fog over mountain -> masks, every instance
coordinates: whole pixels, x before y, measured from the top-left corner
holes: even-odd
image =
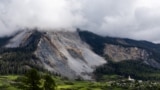
[[[130,38],[135,39],[142,40],[146,40],[154,42],[160,42],[159,33],[160,35],[160,10],[159,12],[160,6],[160,1],[158,0],[0,0],[0,36],[8,35],[14,32],[17,30],[25,28],[34,28],[36,27],[41,29],[42,30],[73,30],[78,27],[85,30],[89,30],[93,32],[104,36],[105,35],[116,37]]]

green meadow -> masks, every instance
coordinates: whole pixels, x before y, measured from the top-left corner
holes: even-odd
[[[122,76],[112,75],[106,75],[102,78],[104,79],[100,81],[90,81],[74,80],[69,80],[65,78],[63,78],[56,76],[52,76],[56,84],[56,90],[160,90],[160,83],[158,82],[144,81],[140,83],[136,81],[134,82],[127,81],[127,78],[121,77]],[[14,81],[19,77],[21,77],[18,75],[8,75],[4,76],[0,76],[0,90],[24,90],[22,89],[18,89],[15,85],[16,82]],[[42,79],[41,81],[43,85],[44,80]]]
[[[107,88],[111,88],[109,84],[110,83],[103,82],[87,81],[73,81],[65,79],[55,76],[53,76],[54,81],[55,79],[56,85],[56,90],[106,90]],[[20,76],[16,75],[8,75],[4,76],[0,76],[0,90],[22,90],[20,89],[19,89],[15,86],[13,85],[17,82],[14,81]],[[119,90],[121,89],[117,89],[115,90]],[[40,81],[43,82],[43,80]]]

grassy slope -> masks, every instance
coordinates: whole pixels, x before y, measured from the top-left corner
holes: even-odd
[[[53,77],[57,85],[57,86],[56,90],[107,90],[102,88],[108,88],[109,85],[110,87],[109,83],[99,82],[83,81],[71,81],[63,79],[59,77]],[[14,84],[14,80],[19,76],[11,75],[7,75],[9,76],[0,76],[0,90],[21,90],[17,88],[12,85],[13,82]],[[114,88],[114,89],[111,90],[120,90],[122,89],[118,89]]]
[[[0,90],[20,90],[11,85],[12,82],[13,84],[13,80],[15,80],[18,76],[13,75],[10,75],[6,76],[0,76]]]
[[[60,78],[61,77],[53,77],[57,85],[57,86],[56,90],[160,90],[160,82],[155,82],[158,84],[156,84],[153,82],[147,81],[143,81],[143,83],[131,82],[127,81],[127,78],[122,77],[117,75],[106,75],[102,78],[105,80],[99,82],[93,81],[72,81]],[[16,88],[15,88],[12,83],[14,83],[14,81],[18,76],[13,75],[9,75],[7,76],[0,76],[0,90],[21,90]],[[119,84],[120,82],[120,86]],[[125,84],[127,85],[124,85]],[[153,87],[150,87],[151,86]]]

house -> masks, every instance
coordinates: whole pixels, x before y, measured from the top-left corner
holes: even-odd
[[[136,80],[132,79],[129,75],[128,77],[128,81],[130,81],[134,82]]]

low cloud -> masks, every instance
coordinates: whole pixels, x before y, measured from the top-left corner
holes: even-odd
[[[73,0],[3,0],[1,1],[0,2],[0,19],[1,35],[6,34],[14,32],[16,30],[24,28],[37,28],[49,30],[62,29],[71,29],[75,27],[80,26],[84,23],[85,23],[85,19],[81,13],[82,6],[81,6],[80,2],[76,2]]]
[[[7,35],[14,32],[16,30],[26,28],[34,28],[36,27],[45,30],[54,30],[65,29],[72,30],[77,27],[82,29],[91,31],[100,35],[106,36],[106,35],[114,37],[118,37],[135,39],[140,40],[146,40],[154,42],[160,42],[159,33],[160,35],[160,1],[158,0],[1,0],[0,3],[0,35]]]

